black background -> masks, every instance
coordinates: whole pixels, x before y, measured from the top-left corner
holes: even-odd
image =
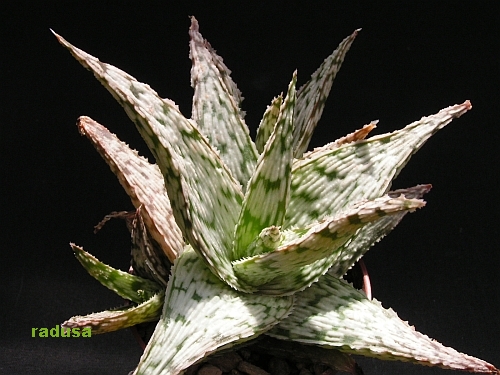
[[[31,338],[31,327],[53,327],[71,316],[96,311],[121,303],[120,299],[89,277],[72,255],[68,242],[75,242],[106,262],[126,270],[129,258],[129,237],[122,221],[111,222],[95,236],[92,227],[109,211],[132,209],[132,205],[111,172],[85,138],[80,137],[74,124],[79,115],[87,115],[101,122],[143,154],[148,154],[132,123],[107,91],[58,44],[48,28],[52,28],[73,44],[148,83],[164,97],[172,98],[189,118],[192,90],[189,85],[188,33],[189,15],[196,15],[202,33],[225,60],[246,99],[243,105],[252,134],[271,98],[285,90],[294,69],[298,69],[300,86],[347,34],[363,27],[338,75],[312,146],[320,146],[379,118],[377,133],[392,131],[447,106],[470,99],[474,109],[434,136],[402,172],[392,187],[401,188],[420,183],[433,183],[426,208],[406,217],[399,227],[365,256],[376,297],[422,332],[445,344],[500,366],[499,242],[497,227],[499,221],[497,147],[500,137],[497,123],[499,99],[499,13],[492,2],[400,2],[372,3],[324,1],[312,2],[199,2],[182,6],[167,0],[132,6],[130,2],[6,2],[2,3],[0,24],[1,62],[1,203],[2,229],[1,268],[0,374],[125,374],[137,364],[141,351],[128,330],[87,339]],[[407,364],[359,359],[366,374],[440,374],[446,371]]]

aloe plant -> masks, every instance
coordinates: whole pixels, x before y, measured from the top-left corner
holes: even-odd
[[[365,138],[376,126],[375,122],[322,147],[306,152],[313,131],[320,118],[333,81],[358,31],[346,38],[299,90],[295,89],[297,73],[293,74],[286,93],[275,98],[264,113],[254,142],[250,137],[240,106],[242,97],[225,64],[199,32],[198,23],[193,16],[190,31],[191,83],[195,91],[191,118],[185,118],[172,100],[160,98],[153,89],[124,72],[78,49],[56,34],[59,42],[110,91],[131,118],[156,159],[156,164],[151,164],[97,122],[87,117],[79,117],[78,130],[87,136],[117,176],[136,209],[132,214],[117,213],[126,218],[132,234],[132,273],[118,270],[104,264],[78,246],[71,244],[76,257],[92,276],[130,302],[128,306],[83,316],[76,316],[63,323],[63,327],[91,327],[93,333],[104,333],[146,322],[159,321],[133,374],[179,374],[211,354],[249,341],[262,335],[280,340],[284,349],[289,341],[310,345],[383,359],[409,361],[431,366],[485,373],[500,373],[493,365],[445,346],[416,331],[393,312],[344,281],[342,277],[370,247],[393,229],[406,214],[424,206],[423,195],[431,188],[428,184],[390,192],[391,183],[411,157],[434,133],[472,108],[469,101],[451,106],[391,133]]]

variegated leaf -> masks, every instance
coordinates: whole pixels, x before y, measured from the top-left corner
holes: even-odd
[[[265,144],[266,144],[274,129],[278,118],[280,113],[280,109],[283,99],[281,95],[273,99],[270,106],[268,106],[265,112],[257,130],[256,139],[256,147],[259,153],[263,152]]]
[[[136,208],[142,207],[141,214],[149,232],[158,243],[171,261],[177,257],[182,250],[184,245],[181,231],[174,220],[170,203],[164,183],[164,179],[158,167],[139,155],[102,125],[88,117],[83,116],[78,119],[78,128],[81,134],[86,136],[92,143],[118,178],[121,184],[131,199]]]
[[[309,228],[301,229],[301,235],[297,238],[290,241],[286,241],[274,251],[239,260],[233,263],[236,274],[248,283],[257,287],[259,292],[265,294],[285,295],[294,293],[305,288],[315,281],[329,269],[339,256],[341,247],[354,235],[357,230],[368,223],[389,215],[405,211],[412,211],[424,205],[422,200],[401,197],[395,198],[385,196],[374,200],[364,202],[333,218],[327,218]]]
[[[376,221],[369,223],[358,231],[349,242],[341,247],[339,256],[333,265],[328,271],[329,274],[338,278],[342,277],[373,245],[379,241],[397,226],[407,212],[402,212],[384,217]],[[421,199],[423,195],[430,191],[432,185],[418,185],[411,188],[397,190],[388,192],[388,195],[392,197],[403,195],[408,199]]]
[[[170,273],[171,263],[162,251],[160,245],[150,235],[145,225],[142,215],[143,207],[138,207],[132,223],[131,234],[132,242],[131,255],[132,257],[131,264],[134,270],[137,275],[155,281],[166,288]]]
[[[101,262],[96,258],[76,245],[71,244],[71,247],[77,259],[88,272],[92,276],[102,284],[123,298],[139,304],[149,299],[161,289],[160,285],[153,281],[118,270]]]
[[[454,118],[459,117],[471,108],[471,102],[467,101],[462,104],[449,107],[432,116],[425,117],[397,131],[372,137],[368,139],[346,144],[338,145],[334,142],[305,155],[303,160],[295,161],[292,172],[292,193],[285,223],[286,227],[301,227],[313,221],[318,220],[327,215],[333,215],[361,199],[372,199],[386,193],[389,189],[392,181],[414,153],[425,143],[427,139],[450,122]]]
[[[243,120],[239,106],[241,99],[241,94],[230,77],[230,71],[208,43],[199,32],[198,21],[191,16],[190,38],[190,54],[193,64],[191,71],[191,80],[194,92],[192,116],[201,132],[207,137],[212,146],[218,150],[222,159],[245,190],[245,188],[255,168],[258,154],[254,144],[250,137],[248,128]]]
[[[111,310],[108,310],[97,313],[93,313],[85,316],[75,316],[64,322],[61,326],[64,328],[81,328],[90,327],[93,334],[99,334],[106,333],[133,326],[142,323],[155,321],[160,317],[164,299],[164,291],[161,291],[151,297],[138,305],[128,306]]]
[[[350,36],[343,40],[334,52],[329,56],[325,60],[306,84],[299,89],[297,99],[297,104],[295,116],[294,145],[294,158],[300,158],[307,149],[314,130],[321,117],[325,103],[336,75],[340,68],[346,54],[360,29],[358,29]]]
[[[251,291],[238,283],[231,266],[234,229],[238,218],[243,198],[241,188],[222,161],[217,153],[195,126],[194,122],[186,119],[172,101],[160,98],[154,90],[117,68],[108,64],[102,63],[96,58],[73,46],[57,35],[59,41],[66,46],[81,64],[94,72],[94,74],[122,105],[135,124],[151,150],[162,172],[175,219],[184,236],[197,252],[202,255],[213,272],[235,288]]]
[[[295,102],[295,95],[296,73],[295,73],[289,86],[288,91],[280,110],[280,114],[273,132],[267,142],[263,151],[258,160],[255,172],[249,182],[236,228],[234,247],[234,259],[256,255],[255,251],[250,253],[248,247],[264,228],[272,226],[281,226],[284,220],[287,206],[290,198],[290,191],[291,169],[293,158],[292,140],[293,128],[293,117]],[[253,251],[258,248],[252,247]]]
[[[249,340],[266,331],[288,315],[293,304],[293,297],[274,297],[251,294],[239,293],[215,277],[197,255],[191,249],[186,249],[174,264],[165,296],[165,304],[161,318],[134,374],[143,375],[178,374],[210,353]]]
[[[494,374],[499,372],[491,364],[476,358],[460,353],[453,349],[445,346],[416,331],[415,328],[402,321],[392,309],[384,309],[378,301],[368,299],[364,294],[342,280],[327,274],[309,288],[297,294],[294,313],[267,333],[273,337],[338,349],[344,351],[389,360],[409,361],[425,365],[436,366],[451,369]]]

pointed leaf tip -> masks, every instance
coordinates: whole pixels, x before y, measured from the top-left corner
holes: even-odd
[[[256,255],[252,251],[258,250],[258,247],[248,247],[264,228],[272,226],[282,226],[290,197],[291,170],[293,159],[293,138],[294,112],[296,97],[295,87],[297,75],[295,71],[289,85],[287,94],[281,106],[279,115],[272,133],[268,139],[258,160],[255,172],[249,182],[236,229],[234,248],[235,259]]]
[[[263,152],[265,144],[266,144],[275,126],[279,115],[283,99],[281,94],[273,99],[271,103],[267,108],[264,114],[257,130],[256,141],[256,147],[259,153]]]
[[[352,34],[343,40],[331,55],[327,57],[316,71],[312,75],[309,81],[300,88],[297,93],[297,106],[295,114],[294,145],[294,157],[300,158],[307,149],[314,130],[320,119],[334,80],[343,62],[343,61],[359,30],[355,30]]]
[[[83,316],[75,316],[62,323],[61,328],[81,328],[90,327],[93,334],[101,334],[115,331],[136,325],[142,323],[156,321],[160,316],[164,298],[164,291],[160,291],[147,300],[137,305],[133,305],[102,311],[97,313],[93,313]]]
[[[96,58],[73,46],[61,38],[61,42],[84,67],[88,68],[124,108],[126,112],[135,123],[137,128],[153,154],[165,179],[165,184],[175,220],[185,238],[207,262],[215,274],[236,288],[240,288],[231,266],[232,235],[239,213],[243,196],[241,188],[224,162],[196,125],[195,121],[186,119],[172,101],[160,98],[156,92],[148,85],[137,81],[134,77],[111,65],[101,62]]]
[[[93,277],[103,285],[116,293],[123,298],[139,304],[150,298],[157,293],[161,288],[159,284],[150,280],[142,278],[114,268],[105,264],[89,253],[85,251],[80,247],[70,243],[70,245],[77,259],[92,277]]]
[[[245,189],[246,185],[252,174],[257,160],[258,153],[253,142],[250,137],[249,130],[243,119],[243,113],[240,108],[242,98],[241,93],[230,76],[231,72],[224,63],[222,59],[200,33],[197,21],[193,16],[189,32],[190,38],[190,57],[192,61],[191,76],[191,83],[194,89],[192,113],[192,118],[196,123],[201,132],[206,136],[213,147],[218,150],[220,156],[233,175]]]
[[[431,136],[451,122],[455,118],[459,117],[473,107],[468,100],[463,103],[445,108],[433,115],[424,117],[397,131],[378,135],[354,142],[326,145],[306,154],[304,158],[294,162],[290,204],[288,208],[285,228],[295,226],[302,226],[328,215],[333,215],[346,207],[363,199],[373,199],[387,192],[392,182],[414,154],[420,149]]]
[[[277,249],[233,262],[234,269],[240,278],[257,288],[259,292],[264,294],[287,295],[295,293],[306,288],[327,272],[330,267],[338,262],[342,255],[343,246],[350,240],[357,231],[370,223],[383,219],[389,215],[396,215],[401,212],[413,211],[424,206],[425,202],[419,199],[409,199],[402,195],[394,198],[387,195],[374,200],[361,202],[349,208],[349,210],[334,217],[329,217],[308,227],[290,231]]]
[[[379,241],[395,228],[407,213],[409,211],[405,211],[395,214],[386,216],[374,222],[368,224],[362,228],[351,238],[349,242],[342,247],[340,251],[340,255],[334,265],[328,271],[329,274],[337,278],[341,278],[373,245]],[[388,192],[388,196],[392,198],[397,198],[403,196],[407,199],[421,199],[423,195],[430,191],[432,185],[429,184],[425,185],[418,185],[414,187],[392,191]]]
[[[181,231],[175,222],[171,205],[165,186],[164,179],[158,166],[151,163],[140,155],[102,125],[86,116],[82,116],[78,119],[77,126],[80,134],[86,136],[109,166],[129,196],[136,209],[142,206],[141,215],[149,233],[160,245],[163,251],[172,262],[182,251],[184,244]]]
[[[473,372],[495,374],[499,371],[492,365],[482,360],[464,354],[433,340],[417,331],[406,322],[402,321],[392,309],[385,309],[377,300],[369,300],[364,294],[345,282],[329,275],[325,275],[316,284],[296,295],[296,302],[293,314],[283,320],[267,334],[273,337],[339,349],[341,351],[388,360],[410,361],[419,364]]]

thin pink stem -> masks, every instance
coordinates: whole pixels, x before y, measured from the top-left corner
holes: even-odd
[[[361,268],[363,276],[363,288],[362,288],[366,295],[368,299],[372,300],[372,295],[370,278],[367,269],[363,260],[364,259],[360,259],[358,262]]]

